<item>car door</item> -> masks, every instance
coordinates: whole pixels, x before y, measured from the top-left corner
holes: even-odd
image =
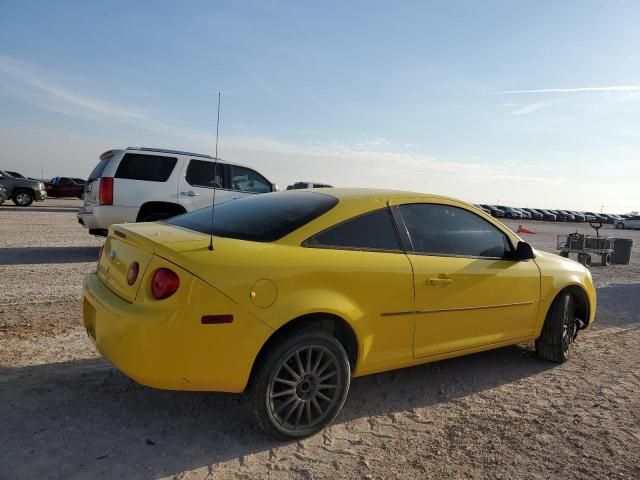
[[[320,232],[303,242],[304,247],[314,250],[313,254],[307,253],[299,260],[313,272],[311,281],[320,296],[326,290],[339,292],[339,296],[347,300],[352,309],[351,318],[357,323],[362,351],[358,372],[362,374],[396,367],[413,359],[413,276],[410,263],[401,246],[389,208],[381,205],[378,209],[360,214]],[[326,305],[330,309],[337,305]]]
[[[263,176],[254,170],[243,166],[233,165],[229,165],[231,182],[231,199],[236,199],[247,195],[261,193],[267,193],[273,190],[272,184]]]
[[[57,185],[58,191],[58,196],[63,197],[69,197],[74,196],[73,189],[74,184],[68,177],[62,177],[58,179]]]
[[[406,200],[393,209],[403,224],[410,244],[408,255],[414,270],[415,311],[414,356],[421,357],[441,354],[531,337],[539,308],[540,272],[534,260],[518,261],[509,258],[514,249],[511,241],[505,233],[487,218],[469,209],[462,203],[434,203]]]
[[[212,161],[194,159],[190,159],[185,165],[182,173],[178,181],[178,201],[187,211],[191,211],[212,205],[215,196],[215,204],[222,203],[230,200],[231,197],[224,163],[216,163]]]

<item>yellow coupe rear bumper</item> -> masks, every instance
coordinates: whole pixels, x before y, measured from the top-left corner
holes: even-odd
[[[251,314],[219,292],[194,276],[191,284],[181,285],[183,300],[172,302],[173,308],[168,308],[165,300],[125,301],[115,294],[93,273],[85,278],[83,293],[83,315],[88,334],[101,354],[119,370],[140,384],[160,389],[234,392],[244,391],[254,360],[261,347],[273,331]],[[202,324],[202,317],[206,315],[233,315],[233,322],[224,324]]]

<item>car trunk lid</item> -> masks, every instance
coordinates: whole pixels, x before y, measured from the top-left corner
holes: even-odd
[[[141,280],[153,256],[153,243],[142,238],[131,234],[125,230],[112,227],[104,245],[98,264],[97,273],[101,281],[111,290],[126,301],[133,302],[139,289]],[[138,275],[131,285],[128,280],[129,269],[134,262],[138,262],[139,268]]]

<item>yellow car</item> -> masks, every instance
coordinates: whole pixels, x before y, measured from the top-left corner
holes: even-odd
[[[282,438],[310,436],[334,420],[344,405],[351,378],[534,340],[539,357],[554,362],[565,362],[576,333],[594,320],[597,299],[589,271],[577,262],[534,250],[500,222],[468,203],[444,197],[404,192],[361,189],[295,190],[257,195],[188,213],[164,222],[111,226],[96,272],[84,280],[83,322],[100,352],[118,369],[141,384],[162,389],[243,392],[262,429]]]

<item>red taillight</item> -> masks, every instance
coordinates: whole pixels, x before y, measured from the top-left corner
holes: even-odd
[[[113,177],[101,177],[99,182],[99,205],[113,205]]]
[[[127,281],[129,285],[133,285],[136,281],[139,273],[139,266],[138,262],[134,262],[130,265],[127,276]]]
[[[152,295],[157,299],[163,299],[167,298],[177,291],[180,283],[178,275],[170,269],[164,268],[160,268],[154,272],[152,279],[151,288]]]

